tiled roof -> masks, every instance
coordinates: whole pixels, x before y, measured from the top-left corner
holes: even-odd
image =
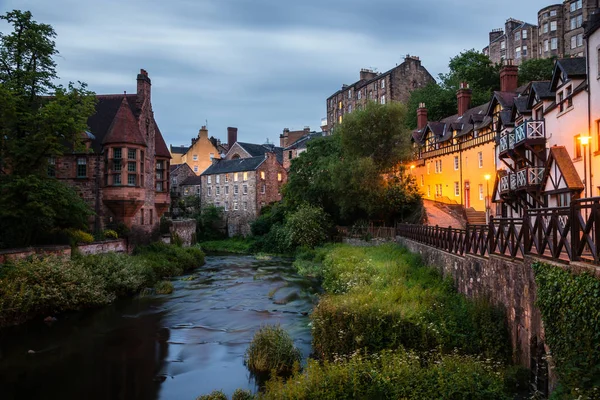
[[[174,146],[170,145],[170,150],[172,154],[186,154],[189,149],[189,147],[183,146]]]
[[[171,155],[168,149],[161,133],[156,122],[154,122],[155,132],[155,155],[161,157],[171,158]]]
[[[192,186],[201,185],[201,176],[200,176],[193,175],[188,177],[179,184],[179,186]]]
[[[554,98],[555,95],[553,91],[552,93],[551,86],[551,82],[549,81],[535,81],[537,82],[532,82],[532,89],[537,95],[540,99],[543,99]]]
[[[575,77],[579,77],[586,76],[586,57],[576,57],[574,58],[569,58],[561,59],[557,60],[557,64],[561,69],[564,72],[571,78]]]
[[[285,150],[298,149],[302,149],[307,147],[307,143],[311,140],[315,138],[321,137],[323,136],[323,132],[310,132],[310,133],[304,136],[303,136],[287,147],[283,149]]]
[[[256,144],[240,142],[236,142],[239,146],[243,148],[251,157],[261,156],[271,151],[275,153],[277,160],[280,164],[283,162],[283,148],[279,147],[269,144]]]
[[[437,142],[442,142],[450,139],[453,135],[453,131],[457,131],[455,136],[460,137],[472,132],[475,129],[480,129],[488,126],[491,122],[491,118],[485,116],[490,103],[487,103],[467,110],[464,115],[460,116],[457,114],[445,118],[438,122],[433,121],[429,121],[425,129],[413,131],[412,136],[417,143],[422,143],[424,134],[428,129],[435,134]]]
[[[519,97],[515,98],[515,102],[514,103],[516,111],[517,111],[522,114],[525,113],[529,112],[527,97],[521,96],[523,97]]]
[[[128,103],[127,98],[123,96],[119,107],[105,135],[102,140],[102,144],[117,143],[127,143],[146,146],[145,140],[139,130],[138,123]]]
[[[93,140],[91,144],[92,148],[96,153],[100,153],[102,150],[102,144],[115,116],[123,103],[123,98],[126,98],[131,110],[135,116],[137,107],[136,104],[137,95],[127,95],[120,94],[116,95],[96,95],[97,101],[94,114],[88,118],[87,122],[91,132],[95,136],[96,140]]]
[[[254,170],[263,163],[267,156],[263,155],[254,157],[246,158],[241,158],[229,160],[219,160],[214,163],[205,170],[201,175],[209,175],[225,173],[248,171]]]
[[[584,190],[584,185],[575,168],[568,152],[564,146],[554,146],[550,148],[550,154],[548,162],[549,164],[553,159],[558,166],[567,186],[571,190]]]

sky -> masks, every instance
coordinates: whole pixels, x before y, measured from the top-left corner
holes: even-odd
[[[188,145],[202,125],[207,125],[210,134],[226,142],[228,126],[238,127],[238,141],[260,143],[277,143],[284,128],[319,130],[320,120],[326,116],[326,99],[343,85],[357,81],[361,67],[384,72],[403,62],[406,54],[419,56],[423,65],[434,76],[447,71],[448,60],[462,51],[473,48],[480,50],[487,45],[489,30],[502,27],[509,16],[536,24],[538,10],[557,1],[537,0],[310,0],[0,0],[0,13],[15,9],[31,11],[35,20],[52,25],[57,33],[57,71],[62,83],[83,80],[98,94],[136,92],[136,75],[141,68],[146,69],[152,81],[152,101],[155,117],[167,144]],[[0,32],[7,32],[9,26],[0,24]]]

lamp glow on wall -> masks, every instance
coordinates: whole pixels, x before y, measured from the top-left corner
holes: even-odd
[[[489,188],[489,182],[491,178],[491,175],[487,174],[483,177],[486,181],[487,191],[486,210],[486,224],[489,224],[490,218],[490,201],[491,203]]]
[[[583,146],[584,164],[584,197],[588,198],[588,191],[587,189],[589,181],[587,177],[588,161],[588,156],[587,152],[590,151],[589,158],[589,162],[591,163],[591,146],[589,146],[591,138],[591,136],[579,136],[579,140]],[[591,164],[588,170],[591,176]],[[590,187],[590,196],[592,191]]]

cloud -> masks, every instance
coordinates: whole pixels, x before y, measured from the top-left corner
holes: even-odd
[[[319,0],[290,1],[274,0],[130,0],[126,1],[110,0],[0,0],[0,13],[14,8],[31,10],[36,20],[51,24],[57,32],[58,71],[63,81],[85,80],[96,93],[134,93],[136,85],[135,78],[140,68],[148,70],[153,83],[153,109],[167,143],[184,144],[197,134],[199,128],[208,119],[210,134],[226,140],[226,126],[238,126],[240,140],[262,142],[266,139],[277,142],[283,128],[301,128],[308,125],[317,130],[321,117],[325,116],[325,99],[344,84],[356,81],[361,67],[374,67],[383,72],[402,62],[405,54],[417,54],[433,76],[445,71],[449,59],[464,49],[485,47],[489,30],[502,26],[509,16],[535,22],[539,11],[548,1],[532,0],[525,4],[521,1],[429,0],[412,1],[400,0]],[[519,15],[511,15],[514,10],[519,10]]]

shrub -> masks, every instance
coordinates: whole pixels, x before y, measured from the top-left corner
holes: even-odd
[[[255,399],[255,396],[249,390],[245,390],[237,388],[234,392],[232,396],[232,400],[251,400]]]
[[[75,257],[75,262],[82,265],[83,267],[102,280],[106,290],[119,296],[132,294],[137,292],[144,286],[151,283],[153,276],[152,271],[141,259],[124,254],[112,253]]]
[[[188,248],[184,248],[159,242],[156,242],[146,246],[139,246],[134,250],[134,254],[139,256],[150,265],[157,279],[180,275],[185,271],[195,268],[204,264],[204,254],[200,249],[192,247]]]
[[[103,234],[104,238],[109,239],[118,239],[119,236],[117,232],[113,230],[108,229],[103,232]]]
[[[365,355],[359,352],[348,358],[339,359],[334,362],[326,361],[321,364],[310,359],[306,370],[291,377],[286,382],[280,378],[274,378],[267,382],[265,392],[261,399],[351,399],[468,399],[479,400],[500,399],[504,400],[510,398],[505,391],[502,370],[492,363],[479,361],[471,357],[452,355],[443,356],[431,362],[423,362],[422,357],[410,352],[399,350],[394,352],[386,351],[372,355]]]
[[[196,400],[228,400],[227,397],[224,392],[219,390],[216,390],[210,393],[211,394],[199,396]]]
[[[285,225],[289,235],[289,242],[295,247],[304,246],[311,248],[323,243],[327,240],[331,224],[329,221],[329,215],[324,212],[322,208],[309,205],[302,205],[298,210],[288,215]]]
[[[169,281],[164,280],[162,281],[157,282],[154,288],[156,294],[170,294],[173,292],[174,288],[173,284]]]
[[[251,231],[252,235],[257,236],[262,236],[268,234],[274,224],[280,224],[284,223],[286,211],[285,206],[280,203],[274,203],[266,206],[261,209],[259,217],[255,221],[251,223]]]
[[[287,373],[291,372],[295,364],[301,360],[301,355],[299,350],[295,348],[291,337],[284,329],[278,326],[263,326],[255,334],[251,343],[245,354],[245,363],[250,371],[257,374],[266,373],[273,371],[277,374]]]
[[[86,244],[92,243],[94,241],[94,237],[92,234],[85,232],[81,230],[69,230],[68,233],[71,240],[73,244],[85,243]]]

